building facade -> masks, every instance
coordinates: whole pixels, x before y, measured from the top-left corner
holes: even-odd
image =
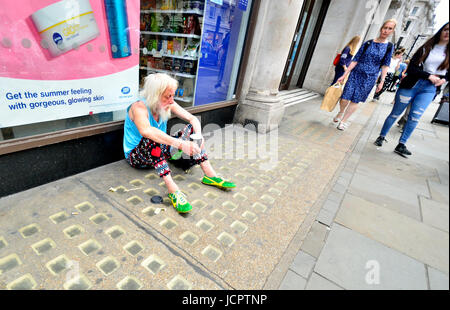
[[[439,2],[435,0],[276,0],[213,0],[195,1],[129,0],[128,14],[136,19],[137,28],[132,41],[138,43],[133,52],[139,62],[135,79],[140,81],[149,72],[166,72],[180,79],[180,87],[177,91],[177,100],[192,113],[200,117],[203,125],[214,123],[221,126],[233,123],[254,127],[258,132],[265,133],[277,129],[287,108],[280,93],[294,89],[307,89],[322,95],[333,79],[334,73],[333,59],[353,36],[358,35],[365,41],[376,37],[384,20],[395,17],[399,22],[392,41],[412,53],[432,32],[435,8]],[[115,161],[123,159],[122,142],[125,109],[115,111],[57,118],[49,122],[33,122],[19,126],[3,126],[0,118],[0,197]],[[3,55],[22,61],[24,66],[13,74],[27,74],[29,58],[20,58],[14,49],[18,47],[28,56],[34,47],[28,39],[16,35],[20,27],[29,32],[26,22],[17,24],[18,29],[0,23],[0,74],[11,73]],[[81,51],[88,55],[92,52],[103,53],[102,46],[98,48],[92,43],[74,47],[70,57]],[[52,77],[50,65],[42,74]],[[200,20],[201,28],[195,30],[194,20]],[[7,0],[6,4],[14,5],[14,0]],[[180,120],[171,120],[169,127]],[[37,7],[37,2],[26,0]],[[93,5],[101,0],[90,0]],[[45,0],[47,4],[57,0]]]

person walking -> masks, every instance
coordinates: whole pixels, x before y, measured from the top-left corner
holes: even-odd
[[[400,63],[398,67],[398,69],[395,73],[394,78],[388,90],[390,92],[395,92],[397,89],[398,83],[404,78],[408,64],[409,64],[409,60],[405,60],[405,61]]]
[[[346,45],[342,51],[339,58],[339,62],[336,64],[335,69],[335,75],[333,81],[331,85],[334,85],[341,76],[343,75],[350,64],[357,50],[357,47],[360,41],[360,36],[354,36]]]
[[[421,117],[432,101],[440,87],[449,80],[449,24],[447,23],[430,39],[416,51],[409,64],[405,77],[402,81],[396,95],[395,102],[392,111],[388,116],[385,121],[380,134],[374,143],[377,146],[381,147],[386,140],[385,138],[392,126],[408,105],[411,105],[411,112],[410,112],[402,134],[394,152],[404,157],[413,154],[406,148],[406,143],[417,126]]]
[[[387,73],[384,84],[380,91],[375,93],[373,100],[377,101],[384,92],[389,88],[390,88],[393,82],[395,75],[395,73],[399,68],[404,52],[404,50],[397,50],[392,57]]]
[[[391,19],[384,22],[380,30],[380,34],[376,39],[367,41],[363,44],[342,77],[337,80],[337,82],[343,83],[346,78],[350,74],[342,95],[340,103],[340,111],[332,121],[340,124],[337,127],[338,130],[344,130],[348,128],[348,120],[353,113],[357,110],[359,103],[366,101],[377,79],[379,71],[382,67],[381,80],[376,90],[379,91],[382,89],[389,66],[394,48],[393,44],[387,41],[393,32],[397,24],[396,20]]]

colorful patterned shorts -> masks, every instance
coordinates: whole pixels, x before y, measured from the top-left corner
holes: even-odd
[[[169,158],[173,155],[171,153],[178,151],[172,147],[157,143],[147,138],[142,138],[137,147],[132,150],[126,160],[132,167],[140,169],[155,168],[160,177],[168,176],[171,172],[168,163]],[[182,130],[181,130],[172,137],[187,141],[190,141],[190,136],[193,132],[193,127],[189,124]],[[209,159],[204,149],[203,148],[201,153],[193,157],[195,164],[199,164]]]

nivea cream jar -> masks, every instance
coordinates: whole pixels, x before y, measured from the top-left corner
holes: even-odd
[[[95,38],[99,35],[99,30],[89,0],[62,0],[41,9],[32,14],[31,17],[42,39],[41,46],[48,49],[51,55],[54,57],[58,56],[72,49],[77,48],[81,45]]]

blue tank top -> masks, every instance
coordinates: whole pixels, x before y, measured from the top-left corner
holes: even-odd
[[[138,146],[143,137],[142,136],[133,121],[129,117],[129,112],[131,104],[127,109],[124,127],[123,149],[124,149],[125,158],[127,158],[132,150],[137,146]],[[158,123],[154,120],[153,116],[148,107],[147,108],[149,117],[149,121],[151,126],[160,130],[166,133],[167,131],[167,121],[160,120]],[[139,98],[140,101],[146,102],[144,98]]]

